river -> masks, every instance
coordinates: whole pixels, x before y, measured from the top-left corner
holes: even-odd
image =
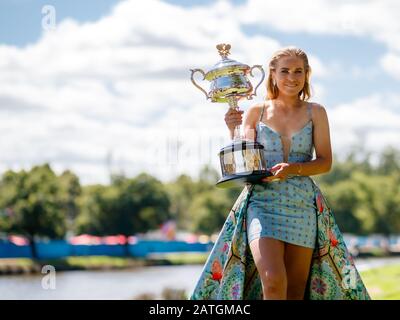
[[[43,275],[9,275],[0,277],[0,299],[17,299],[21,300],[30,299],[36,299],[41,300],[46,299],[65,300],[74,299],[83,300],[88,299],[101,300],[105,299],[118,300],[132,299],[139,294],[148,293],[152,294],[159,298],[164,288],[180,289],[184,290],[188,293],[193,289],[198,278],[202,270],[203,265],[183,265],[179,266],[158,266],[146,267],[129,270],[95,271],[74,271],[56,272],[55,288],[44,289],[42,286]],[[389,258],[378,258],[356,259],[356,265],[359,271],[384,265],[396,263],[400,264],[400,257],[391,257]]]

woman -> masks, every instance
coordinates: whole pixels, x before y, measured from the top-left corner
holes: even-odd
[[[333,214],[318,187],[309,176],[329,172],[332,162],[332,155],[326,110],[319,104],[307,102],[310,96],[310,69],[307,56],[301,49],[289,47],[275,52],[269,63],[269,76],[267,82],[268,100],[249,108],[244,124],[245,138],[257,141],[264,145],[267,164],[274,176],[264,178],[260,184],[246,186],[233,207],[210,254],[197,285],[191,295],[192,299],[370,299],[334,220]],[[242,111],[228,110],[225,120],[232,137],[236,126],[242,123]]]

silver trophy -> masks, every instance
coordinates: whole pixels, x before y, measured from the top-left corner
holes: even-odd
[[[238,109],[238,101],[243,98],[252,99],[265,77],[265,73],[261,65],[255,65],[252,67],[228,58],[230,48],[230,44],[218,44],[217,47],[219,53],[222,58],[211,70],[206,73],[200,69],[191,69],[191,80],[194,85],[205,94],[206,98],[211,100],[211,102],[225,103],[229,103],[229,108]],[[216,184],[220,187],[227,187],[243,183],[256,183],[263,177],[273,175],[268,171],[264,155],[264,147],[259,142],[242,139],[240,132],[240,126],[236,126],[233,139],[231,144],[221,149],[219,153],[221,167],[222,177]],[[207,80],[211,82],[210,89],[208,93],[196,83],[193,77],[196,72],[200,72],[203,76],[203,80]],[[255,88],[253,94],[253,87],[247,76],[249,73],[253,78],[252,69],[259,69],[262,73],[262,78]]]

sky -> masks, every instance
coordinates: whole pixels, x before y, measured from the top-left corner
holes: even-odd
[[[218,151],[231,142],[224,120],[227,104],[210,102],[190,81],[190,69],[200,68],[208,72],[220,59],[214,45],[228,42],[232,46],[230,58],[249,65],[261,64],[268,73],[267,63],[273,52],[284,46],[292,45],[302,48],[308,55],[312,69],[311,84],[314,92],[310,100],[322,104],[328,112],[333,153],[340,158],[356,148],[363,148],[372,154],[372,160],[388,145],[400,149],[400,21],[400,2],[393,0],[355,0],[349,1],[305,0],[300,7],[297,1],[253,0],[188,1],[178,0],[117,1],[105,0],[68,1],[2,0],[0,6],[0,171],[27,169],[48,162],[58,174],[69,168],[79,176],[82,184],[109,183],[110,172],[134,176],[144,171],[165,182],[183,173],[196,177],[201,167],[209,164],[220,172]],[[241,110],[247,111],[250,106],[265,99],[266,89],[262,85],[254,100],[239,102]],[[200,84],[207,90],[210,84],[196,77]],[[256,84],[260,78],[256,71],[251,81]]]

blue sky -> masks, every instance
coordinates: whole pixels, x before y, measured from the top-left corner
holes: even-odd
[[[40,0],[2,0],[0,6],[0,43],[21,46],[36,42],[42,33],[40,22],[42,18],[42,7],[45,5],[53,5],[56,9],[56,17],[59,22],[68,17],[70,17],[81,22],[94,21],[109,13],[112,8],[118,1],[112,0],[86,0],[82,1],[76,0],[58,0],[54,1]]]
[[[229,142],[223,120],[226,106],[212,107],[190,83],[188,69],[196,67],[207,69],[219,60],[214,48],[219,41],[231,42],[231,58],[250,64],[265,64],[273,51],[285,45],[296,45],[308,53],[314,73],[312,79],[315,95],[311,100],[322,103],[327,109],[330,119],[332,140],[335,154],[344,154],[360,142],[376,154],[388,145],[399,147],[400,89],[400,24],[395,13],[400,11],[399,5],[392,1],[339,1],[336,5],[324,0],[306,3],[296,12],[288,11],[296,2],[263,1],[259,0],[215,1],[151,0],[143,2],[135,1],[88,0],[84,1],[5,0],[0,3],[0,112],[3,118],[2,133],[9,139],[0,146],[6,151],[1,157],[0,170],[26,168],[47,161],[57,170],[71,168],[81,176],[84,183],[106,182],[110,169],[132,175],[142,171],[151,171],[162,180],[168,180],[180,173],[193,173],[193,160],[197,169],[206,164],[212,164],[219,170],[216,154],[221,146]],[[42,9],[43,5],[53,5],[56,11],[56,29],[52,31],[41,30]],[[195,151],[190,145],[196,141],[209,151]],[[250,102],[241,106],[246,111]],[[156,149],[149,148],[157,140]],[[172,146],[184,146],[176,151]]]

